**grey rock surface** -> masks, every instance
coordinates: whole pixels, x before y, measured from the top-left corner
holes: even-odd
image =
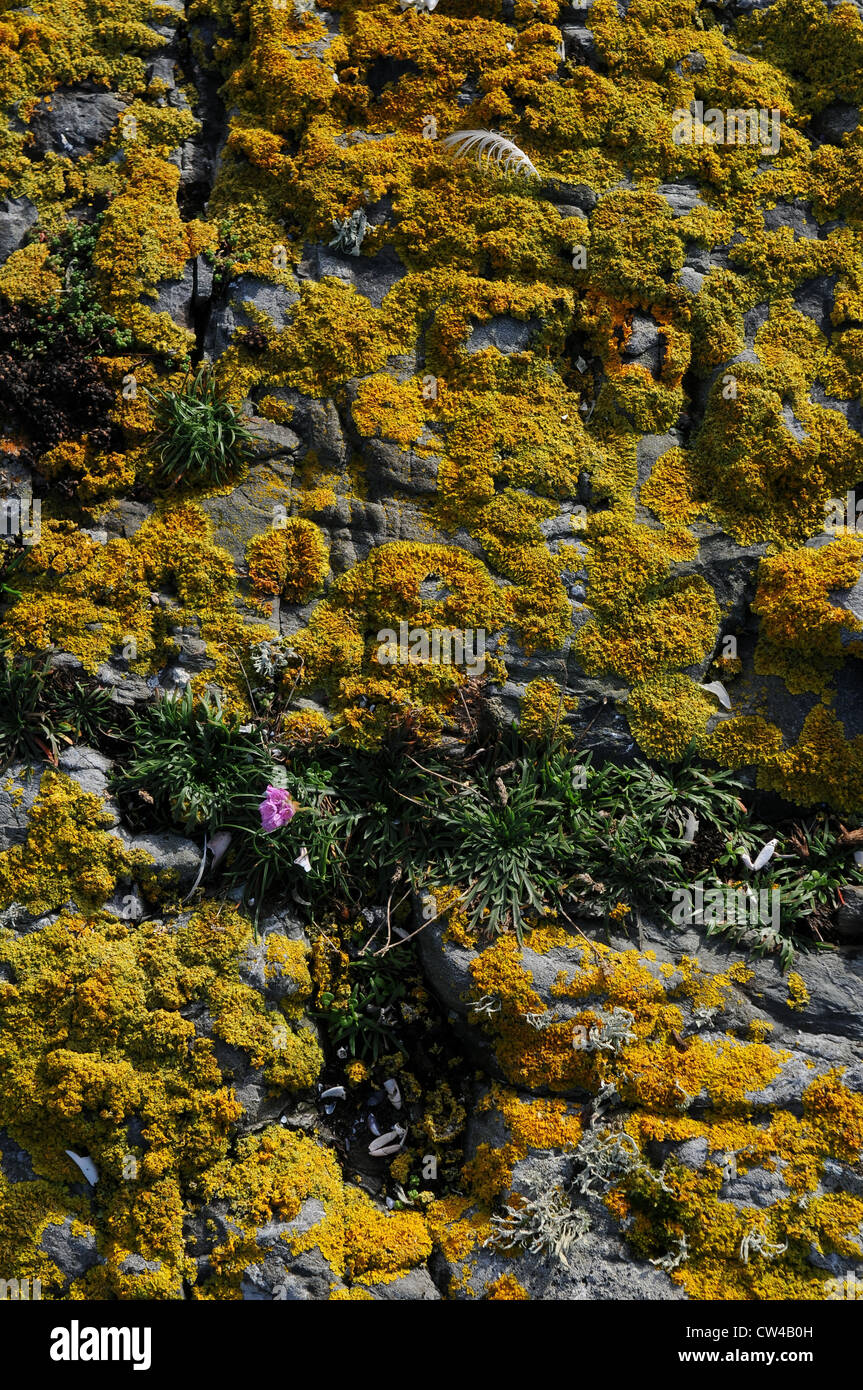
[[[0,204],[0,262],[5,262],[13,251],[20,247],[27,233],[38,222],[38,211],[35,204],[27,197],[5,198]]]
[[[44,153],[49,151],[75,159],[92,151],[103,142],[127,105],[116,93],[99,90],[69,89],[61,88],[39,102],[30,121],[30,132],[36,148]]]
[[[197,877],[203,849],[194,842],[173,832],[146,833],[133,835],[121,830],[121,836],[127,848],[133,852],[142,852],[153,859],[155,876],[167,884],[175,885],[179,897],[189,890]]]
[[[227,303],[215,305],[211,315],[205,341],[205,351],[209,357],[215,359],[230,345],[238,330],[253,327],[253,321],[244,306],[248,303],[269,320],[275,330],[284,329],[290,308],[298,299],[297,293],[287,287],[244,274],[229,285]]]
[[[96,1236],[91,1232],[76,1234],[73,1230],[73,1219],[69,1217],[61,1224],[50,1223],[46,1226],[41,1238],[40,1247],[54,1262],[68,1279],[77,1279],[95,1265],[105,1263],[104,1257],[99,1254],[96,1247]]]
[[[537,325],[528,321],[524,322],[505,316],[497,316],[484,323],[477,324],[472,330],[467,343],[467,352],[475,353],[492,347],[505,354],[520,352],[525,350]]]

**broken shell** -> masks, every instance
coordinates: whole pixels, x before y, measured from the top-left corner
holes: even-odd
[[[700,688],[706,692],[714,695],[721,705],[728,710],[732,709],[732,702],[725,686],[719,681],[700,684]]]
[[[380,1135],[380,1130],[373,1115],[370,1114],[367,1118],[368,1127],[373,1135],[379,1137]]]
[[[395,1126],[392,1130],[374,1140],[368,1147],[368,1151],[371,1156],[382,1157],[397,1153],[404,1147],[408,1131],[400,1126]]]
[[[319,1097],[320,1100],[335,1099],[346,1099],[346,1091],[343,1086],[337,1085],[322,1091]]]
[[[746,868],[752,872],[757,872],[764,868],[773,856],[779,841],[775,838],[765,843],[753,862],[747,851],[741,851],[740,857]]]
[[[90,1185],[94,1185],[98,1182],[99,1176],[97,1169],[91,1158],[77,1155],[74,1151],[66,1150],[65,1152],[79,1168],[87,1181]]]
[[[397,1110],[401,1109],[402,1105],[402,1097],[397,1082],[391,1078],[384,1082],[384,1088],[391,1104]]]

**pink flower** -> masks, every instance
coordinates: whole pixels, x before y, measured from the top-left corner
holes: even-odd
[[[268,785],[266,791],[266,798],[259,805],[262,827],[265,832],[272,832],[281,828],[291,820],[297,808],[289,794],[285,789]]]

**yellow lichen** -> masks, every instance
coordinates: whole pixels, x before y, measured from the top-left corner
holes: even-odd
[[[314,524],[306,520],[289,517],[282,526],[264,535],[253,537],[246,550],[251,581],[257,594],[279,596],[289,603],[304,603],[320,587],[329,569],[329,553],[321,532]]]
[[[83,911],[96,911],[110,898],[119,880],[128,880],[150,860],[147,856],[129,854],[118,837],[107,833],[115,818],[103,809],[99,797],[82,791],[75,782],[61,773],[45,772],[39,792],[29,815],[26,839],[0,855],[0,907],[17,901],[35,916],[41,916],[71,901]]]

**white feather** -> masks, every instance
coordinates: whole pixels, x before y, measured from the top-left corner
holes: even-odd
[[[92,1160],[88,1157],[84,1157],[77,1155],[74,1151],[66,1150],[65,1152],[79,1168],[87,1181],[90,1185],[94,1185],[98,1182],[99,1178],[98,1170]]]
[[[497,133],[483,130],[457,131],[443,139],[442,144],[453,151],[459,157],[464,158],[473,154],[481,165],[483,160],[494,163],[506,172],[512,171],[526,176],[539,177],[538,172],[528,157],[510,140]]]
[[[724,708],[731,710],[732,706],[731,700],[725,687],[719,680],[704,684],[700,684],[700,688],[706,692],[714,695]]]
[[[752,872],[757,872],[764,868],[774,855],[778,840],[773,838],[765,844],[753,861],[747,851],[742,851],[740,857],[746,868]]]
[[[204,837],[203,849],[197,876],[192,886],[183,899],[185,903],[195,892],[200,884],[205,870],[208,842],[207,834],[205,832]]]
[[[220,830],[215,833],[210,841],[209,846],[210,853],[212,857],[211,869],[215,869],[218,864],[226,852],[232,841],[232,835],[230,831],[224,830]]]

